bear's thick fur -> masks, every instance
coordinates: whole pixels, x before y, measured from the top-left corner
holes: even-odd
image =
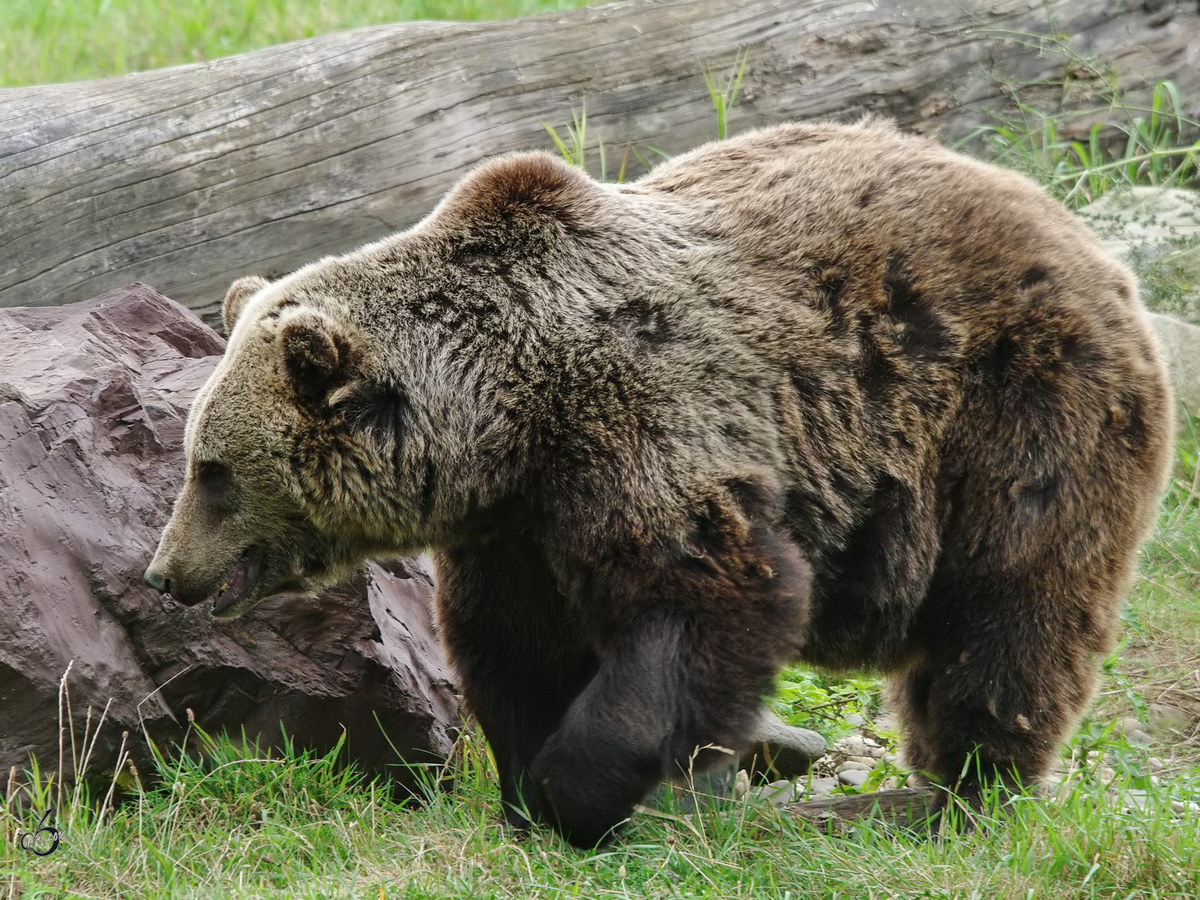
[[[195,402],[187,425],[188,478],[146,580],[190,605],[216,595],[214,615],[235,615],[269,594],[312,590],[344,576],[369,556],[436,548],[439,623],[466,698],[495,751],[507,818],[549,821],[582,846],[600,841],[658,781],[688,768],[699,746],[738,748],[785,661],[877,669],[890,675],[911,765],[975,800],[990,778],[1037,780],[1087,703],[1169,467],[1172,412],[1163,368],[1129,273],[1106,256],[1084,226],[1028,181],[871,122],[779,126],[694,150],[629,185],[601,185],[545,153],[508,155],[479,166],[418,226],[342,257],[323,259],[275,283],[246,278],[232,286],[225,308],[231,335],[225,357]]]

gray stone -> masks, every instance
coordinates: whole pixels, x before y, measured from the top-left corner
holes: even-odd
[[[778,780],[759,788],[758,797],[776,807],[781,807],[802,798],[800,794],[802,790],[796,783],[786,780]]]
[[[1150,320],[1159,341],[1168,370],[1171,384],[1177,400],[1193,415],[1200,415],[1200,327],[1167,315],[1151,313]]]
[[[836,777],[819,777],[810,779],[806,782],[800,782],[800,785],[807,788],[809,799],[816,798],[823,796],[828,796],[834,792],[840,783]]]
[[[843,784],[854,787],[861,787],[867,780],[870,775],[869,770],[853,768],[855,769],[840,769],[837,775],[838,781]]]
[[[1177,708],[1159,703],[1151,703],[1148,708],[1148,718],[1152,732],[1157,735],[1165,736],[1171,733],[1185,735],[1190,731],[1191,721],[1187,713]],[[1200,414],[1200,406],[1196,411]]]
[[[825,754],[827,745],[822,736],[810,730],[788,725],[763,706],[752,733],[748,748],[741,756],[740,765],[748,770],[752,779],[761,781],[767,778],[789,780],[798,778],[808,773],[813,762]]]
[[[1129,743],[1145,746],[1149,746],[1153,741],[1151,735],[1141,729],[1136,729],[1129,732],[1124,736]]]
[[[864,771],[869,772],[874,767],[859,760],[849,759],[840,764],[837,770],[839,774],[844,771]]]
[[[863,736],[854,734],[847,736],[838,740],[834,745],[833,750],[838,753],[848,757],[861,756],[865,756],[869,755],[870,747]]]
[[[1134,732],[1144,732],[1145,727],[1140,720],[1135,717],[1128,716],[1117,721],[1113,732],[1118,736],[1124,737],[1128,739],[1129,735]]]
[[[1080,215],[1098,235],[1110,253],[1143,272],[1150,266],[1168,269],[1173,281],[1181,282],[1184,287],[1184,297],[1168,301],[1163,299],[1156,310],[1193,321],[1200,321],[1200,192],[1182,189],[1168,189],[1144,186],[1107,193],[1080,211]]]
[[[734,798],[739,800],[745,797],[749,791],[750,787],[750,782],[749,773],[744,769],[739,769],[736,775],[734,789]]]

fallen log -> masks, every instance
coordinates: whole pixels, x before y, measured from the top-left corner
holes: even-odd
[[[323,254],[341,252],[417,221],[446,189],[482,158],[502,151],[551,145],[541,121],[562,125],[586,105],[590,134],[604,140],[612,171],[623,156],[634,175],[644,159],[689,148],[715,135],[715,119],[700,69],[727,72],[744,49],[749,69],[729,125],[733,131],[787,119],[887,114],[913,129],[961,137],[990,109],[1013,108],[1010,85],[1058,82],[1058,87],[1025,92],[1026,100],[1059,103],[1063,80],[1080,77],[1084,57],[1110,59],[1125,88],[1173,78],[1185,98],[1200,96],[1200,19],[1194,2],[1158,0],[1116,5],[1107,0],[897,0],[852,4],[837,0],[630,0],[569,13],[492,23],[414,23],[380,26],[325,36],[216,61],[85,83],[0,90],[0,307],[57,304],[90,297],[133,281],[153,283],[215,324],[217,305],[231,279],[244,274],[279,275]]]
[[[823,827],[843,827],[842,823],[850,823],[865,819],[877,820],[896,827],[909,828],[917,827],[929,820],[937,788],[922,787],[885,790],[857,795],[837,796],[789,804],[785,810],[791,817],[804,820]]]

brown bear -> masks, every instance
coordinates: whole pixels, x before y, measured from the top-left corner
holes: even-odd
[[[226,296],[227,354],[193,404],[186,429],[187,479],[145,581],[188,605],[215,597],[213,615],[235,616],[268,595],[312,591],[350,574],[367,557],[435,549],[438,623],[465,697],[494,750],[507,820],[550,822],[580,846],[604,840],[658,781],[689,767],[698,747],[740,748],[781,665],[793,659],[834,668],[871,667],[890,676],[911,766],[978,803],[984,784],[1037,781],[1088,702],[1169,467],[1172,413],[1165,373],[1132,280],[1077,220],[1026,179],[869,122],[777,126],[681,155],[633,184],[600,184],[546,153],[511,154],[480,165],[418,226],[343,256],[323,259],[273,283],[243,278]]]

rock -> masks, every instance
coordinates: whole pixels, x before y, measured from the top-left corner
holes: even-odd
[[[855,756],[848,758],[847,762],[855,762],[864,766],[868,769],[873,769],[877,762],[876,758],[872,756]]]
[[[1148,298],[1157,311],[1195,322],[1200,321],[1200,191],[1142,186],[1107,193],[1080,211],[1079,215],[1091,226],[1111,253],[1144,274],[1148,268],[1156,267],[1165,271],[1171,280],[1183,286],[1182,296]]]
[[[744,769],[739,769],[736,775],[734,789],[734,799],[741,800],[746,796],[750,789],[750,780],[749,773]]]
[[[1114,732],[1115,735],[1128,739],[1130,734],[1134,732],[1144,732],[1145,727],[1137,717],[1127,716],[1115,723]]]
[[[848,759],[838,766],[837,770],[838,774],[845,771],[872,771],[873,765],[862,762],[861,759]]]
[[[845,769],[838,772],[837,778],[840,783],[857,788],[862,786],[866,781],[870,775],[869,771],[858,769]]]
[[[801,786],[807,787],[809,799],[823,796],[827,796],[833,793],[840,783],[836,777],[820,777],[810,779],[807,783],[800,782]]]
[[[1114,798],[1123,808],[1125,812],[1143,811],[1147,808],[1150,802],[1150,797],[1148,791],[1141,789],[1124,789],[1114,793]]]
[[[850,735],[838,740],[833,747],[833,751],[847,757],[854,757],[869,756],[871,747],[863,736],[859,735]]]
[[[1169,316],[1152,313],[1150,317],[1167,365],[1171,384],[1177,400],[1193,415],[1200,415],[1200,327]]]
[[[44,773],[59,768],[59,683],[67,669],[71,712],[80,744],[88,708],[96,720],[111,701],[85,772],[74,772],[69,734],[65,744],[65,777],[112,772],[123,731],[136,761],[148,754],[141,727],[162,746],[182,739],[191,714],[206,732],[244,733],[264,749],[281,745],[280,724],[297,745],[327,753],[346,730],[345,757],[370,774],[388,774],[400,784],[413,781],[398,763],[441,760],[450,750],[458,716],[456,700],[430,618],[432,571],[424,558],[373,566],[354,583],[315,600],[275,599],[233,622],[214,621],[203,606],[190,609],[157,596],[140,582],[183,475],[182,428],[191,399],[224,352],[222,339],[185,309],[142,284],[69,306],[0,309],[0,606],[0,771],[27,768],[34,753]]]
[[[1152,737],[1145,731],[1141,729],[1136,729],[1129,732],[1124,736],[1129,743],[1145,746],[1149,746],[1153,741]]]
[[[758,797],[776,807],[782,807],[801,798],[802,787],[793,782],[786,780],[778,780],[758,788]]]
[[[1190,731],[1191,721],[1187,713],[1177,708],[1159,703],[1150,703],[1148,709],[1148,719],[1152,732],[1157,735],[1166,736],[1172,733],[1180,735],[1185,735]],[[1196,409],[1200,413],[1200,406]]]
[[[788,725],[763,706],[747,750],[741,756],[740,764],[749,771],[751,778],[761,781],[769,777],[786,780],[795,779],[807,774],[813,762],[826,753],[826,742],[822,736],[809,730]]]

